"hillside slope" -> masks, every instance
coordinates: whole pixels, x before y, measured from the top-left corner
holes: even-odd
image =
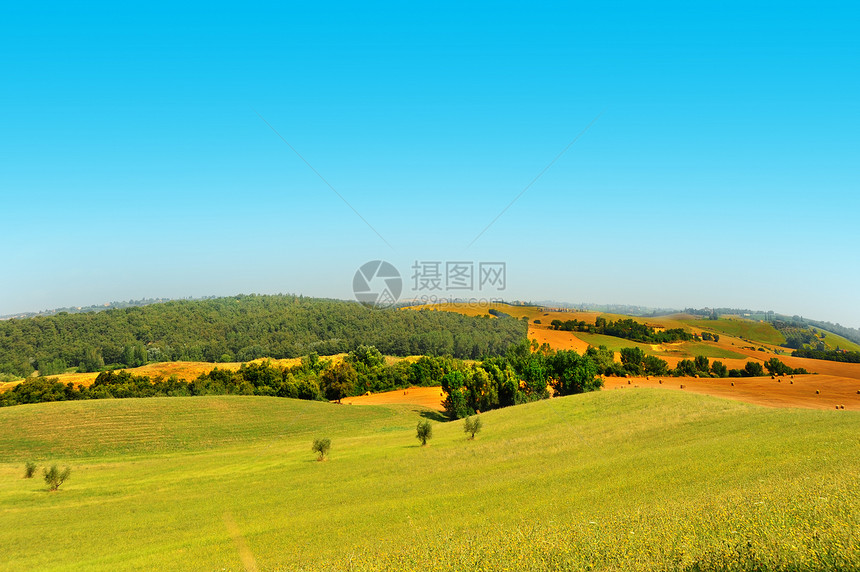
[[[415,422],[434,413],[419,407],[334,405],[269,398],[219,397],[56,403],[0,409],[4,457],[0,467],[0,542],[5,548],[0,569],[241,570],[240,550],[262,569],[347,569],[368,570],[519,569],[692,570],[759,566],[764,569],[852,570],[860,566],[860,444],[855,436],[859,413],[765,408],[679,392],[633,389],[595,393],[529,404],[482,414],[484,428],[475,441],[465,440],[461,422],[435,424],[430,447],[420,448],[415,438]],[[43,483],[20,478],[24,460],[31,456],[72,466],[72,478],[56,493],[45,493]],[[331,460],[315,462],[309,447],[313,436],[332,437]],[[50,550],[31,549],[46,527],[51,531]],[[41,426],[41,437],[25,437],[27,430]]]

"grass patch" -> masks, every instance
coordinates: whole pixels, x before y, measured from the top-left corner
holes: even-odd
[[[735,337],[742,338],[756,342],[777,345],[785,343],[785,337],[769,323],[737,318],[721,318],[717,320],[683,320],[687,325]]]
[[[860,345],[845,338],[837,334],[817,328],[821,332],[825,332],[826,336],[823,340],[828,349],[839,349],[851,351],[860,351]]]
[[[571,569],[634,570],[754,569],[851,570],[860,566],[860,442],[855,434],[860,415],[849,411],[771,409],[681,392],[635,389],[572,396],[484,413],[480,440],[466,440],[460,423],[434,424],[432,446],[419,447],[414,426],[426,411],[417,408],[346,406],[258,397],[181,398],[44,404],[0,409],[3,461],[0,465],[0,543],[4,548],[3,569],[241,570],[237,534],[261,569],[316,570]],[[39,443],[52,462],[71,465],[74,477],[57,492],[47,493],[43,484],[21,478],[21,455],[30,452],[25,430],[48,424]],[[314,436],[323,433],[333,439],[330,460],[320,464],[310,449]],[[50,550],[33,550],[33,541],[51,530]],[[169,444],[166,452],[149,444],[152,430]],[[73,429],[85,417],[87,430]]]
[[[574,336],[591,345],[596,346],[604,345],[611,350],[617,352],[626,347],[637,347],[643,350],[646,354],[664,357],[669,356],[688,358],[700,355],[712,358],[731,358],[742,359],[746,356],[725,348],[720,347],[711,343],[699,342],[684,342],[676,344],[665,345],[661,346],[671,348],[666,350],[654,350],[651,345],[612,336],[579,332],[571,332]]]

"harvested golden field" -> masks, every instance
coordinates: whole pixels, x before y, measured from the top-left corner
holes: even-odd
[[[840,376],[811,374],[779,377],[774,380],[770,377],[740,378],[643,377],[624,378],[612,377],[605,378],[605,390],[616,390],[638,387],[657,388],[669,390],[685,391],[725,398],[771,407],[795,407],[817,409],[834,409],[843,405],[845,410],[860,410],[860,381]]]
[[[136,375],[154,377],[161,376],[166,378],[174,375],[183,380],[188,381],[196,379],[199,375],[207,373],[215,369],[238,370],[243,362],[212,363],[208,362],[155,362],[136,368],[129,368],[124,370]],[[88,386],[92,384],[98,375],[98,371],[90,373],[67,373],[49,377],[56,378],[62,383],[71,383],[75,385]],[[277,359],[261,358],[247,363],[259,363],[268,361],[277,366],[288,367],[300,365],[302,358]],[[338,354],[334,356],[328,356],[322,359],[330,359],[337,362],[343,359],[346,354]],[[0,390],[10,388],[21,382],[19,381],[0,385]]]
[[[541,345],[545,343],[555,350],[573,350],[581,354],[588,349],[589,344],[576,337],[575,333],[564,331],[551,329],[542,325],[537,325],[529,324],[528,334],[529,340],[535,340]]]
[[[395,405],[399,404],[420,406],[439,411],[443,411],[442,402],[444,394],[439,386],[434,387],[414,387],[404,390],[399,390],[342,399],[342,403],[346,404],[367,405]]]

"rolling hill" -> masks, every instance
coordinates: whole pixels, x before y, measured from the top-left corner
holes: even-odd
[[[227,569],[297,570],[598,569],[606,570],[857,569],[860,564],[860,446],[855,435],[860,413],[765,408],[698,395],[650,389],[599,392],[518,406],[483,414],[484,428],[475,441],[466,441],[461,422],[436,423],[429,447],[418,447],[414,426],[422,418],[436,419],[436,412],[410,405],[341,405],[259,397],[168,398],[51,403],[0,409],[0,543],[5,549],[0,569],[80,570]],[[73,476],[55,493],[47,493],[43,482],[21,478],[25,459],[71,466]],[[333,442],[330,461],[317,463],[309,447],[316,436],[329,436]]]

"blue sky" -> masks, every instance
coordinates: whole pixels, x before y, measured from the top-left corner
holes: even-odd
[[[726,306],[765,309],[860,326],[860,229],[860,11],[849,3],[728,3],[703,8],[681,3],[619,3],[540,4],[338,4],[221,5],[209,3],[6,6],[0,22],[3,88],[0,92],[0,196],[6,229],[0,248],[0,314],[136,298],[286,292],[351,299],[353,272],[367,260],[386,259],[402,272],[409,297],[413,261],[505,261],[508,299],[582,301],[680,307]],[[472,246],[468,243],[593,120],[593,124]],[[392,246],[386,245],[257,115],[263,116]]]

